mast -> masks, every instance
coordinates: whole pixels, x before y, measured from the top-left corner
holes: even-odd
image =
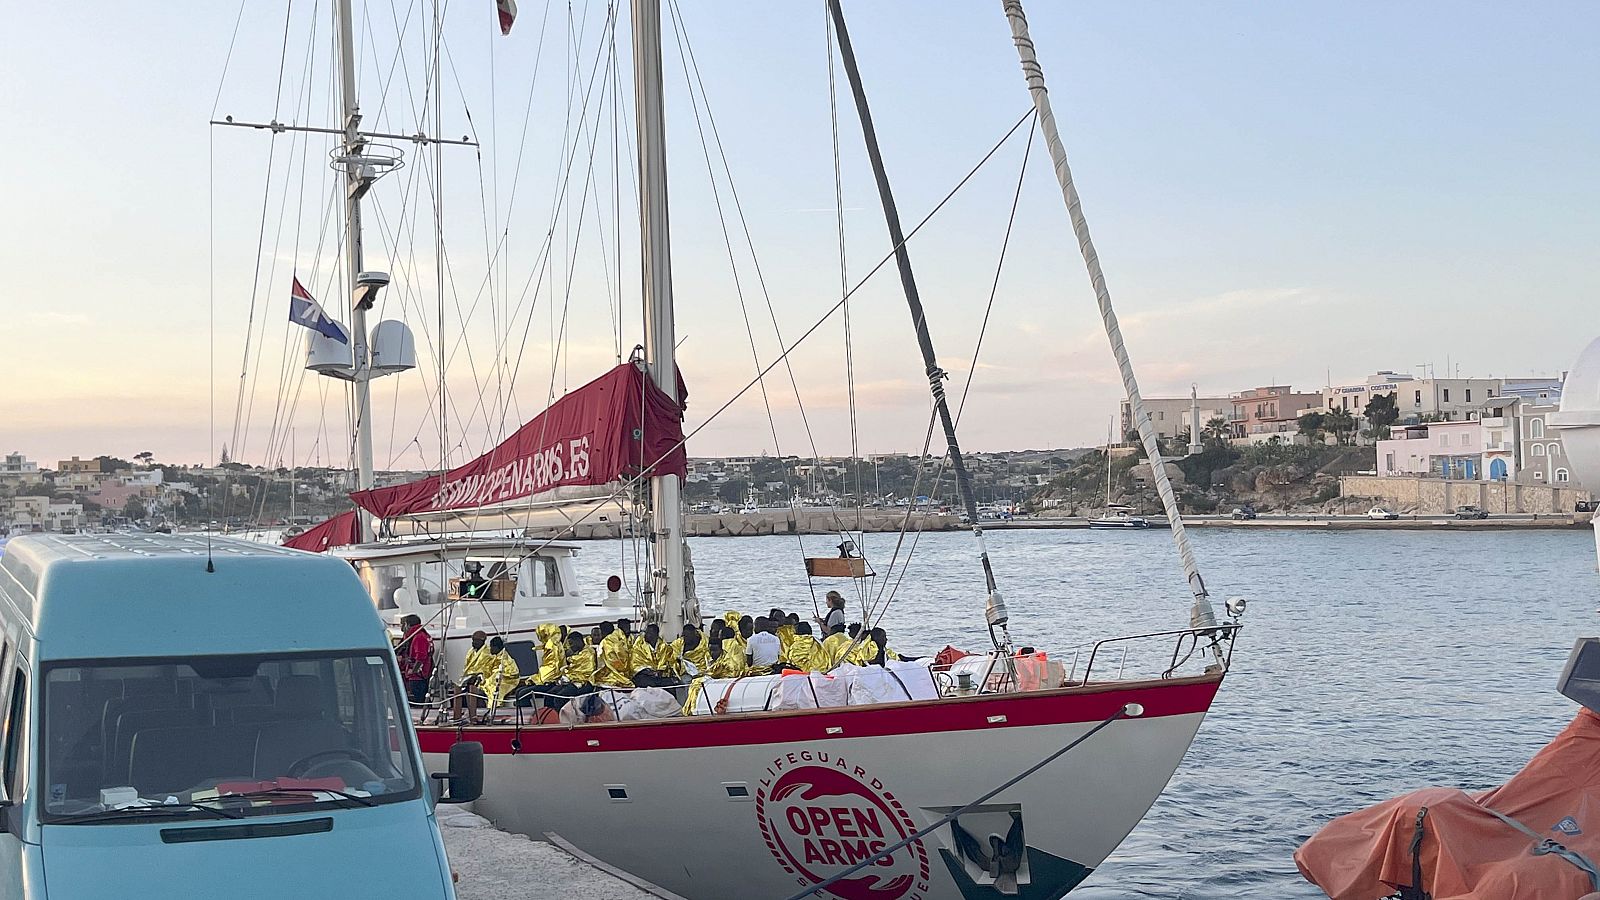
[[[357,293],[357,287],[363,267],[362,227],[360,198],[370,186],[371,179],[364,176],[360,162],[361,151],[366,141],[358,130],[361,118],[357,100],[351,0],[337,0],[335,7],[338,31],[344,143],[345,209],[348,240],[347,253],[348,289],[352,292],[351,335],[353,354],[353,377],[351,386],[356,428],[356,490],[367,490],[373,487],[373,431],[371,418],[369,334],[366,323],[367,311],[377,292]],[[373,537],[370,513],[357,507],[362,541]]]
[[[679,396],[671,271],[662,72],[660,0],[634,0],[631,8],[634,52],[636,126],[638,151],[642,294],[645,326],[645,363],[653,383],[675,401]],[[651,476],[651,545],[654,559],[647,613],[666,634],[679,634],[685,621],[699,622],[697,604],[686,588],[681,491],[677,474]]]
[[[1215,626],[1216,620],[1202,576],[1182,522],[1175,495],[1166,471],[1157,436],[1143,403],[1131,361],[1127,352],[1103,273],[1084,215],[1053,114],[1043,76],[1028,30],[1027,21],[1020,0],[1002,0],[1022,66],[1074,231],[1080,247],[1112,350],[1117,362],[1136,428],[1146,452],[1188,584],[1194,598],[1190,617],[1193,628]],[[1218,653],[1214,642],[1211,651]]]
[[[904,293],[908,304],[936,409],[947,443],[947,450],[960,496],[977,545],[987,593],[986,617],[996,649],[1009,649],[1009,638],[1006,632],[1008,613],[997,586],[978,515],[976,498],[961,452],[943,384],[946,374],[939,366],[912,269],[904,235],[878,143],[869,108],[839,0],[828,0],[828,8],[837,36],[841,59],[851,87],[895,255]],[[1000,628],[1000,636],[995,636],[995,627]]]
[[[1111,453],[1112,443],[1113,427],[1108,424],[1108,435],[1106,449],[1106,505],[1109,509],[1112,497],[1112,457]]]

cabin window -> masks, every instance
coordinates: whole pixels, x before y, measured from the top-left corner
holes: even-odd
[[[22,722],[25,710],[26,684],[26,673],[19,668],[15,674],[10,695],[9,711],[5,723],[4,748],[4,778],[7,799],[15,800],[20,794],[20,782],[19,749],[23,733]]]
[[[537,596],[546,597],[556,597],[564,595],[557,559],[537,555],[534,559],[535,590]]]

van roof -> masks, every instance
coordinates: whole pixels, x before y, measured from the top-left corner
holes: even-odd
[[[57,658],[156,656],[379,647],[385,643],[381,620],[349,564],[342,560],[244,540],[196,535],[125,534],[103,535],[40,534],[11,539],[0,558],[0,616],[22,622],[40,643],[42,656]]]

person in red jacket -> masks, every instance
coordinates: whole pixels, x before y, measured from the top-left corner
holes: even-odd
[[[423,627],[419,616],[411,614],[402,618],[404,633],[398,649],[399,663],[409,701],[414,704],[425,703],[429,684],[434,668],[433,643],[431,637]]]

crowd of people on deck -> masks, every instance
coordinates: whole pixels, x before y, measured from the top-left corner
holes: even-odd
[[[845,623],[844,597],[829,591],[827,613],[808,621],[776,607],[756,618],[730,610],[703,630],[694,623],[685,624],[681,635],[667,639],[656,624],[648,624],[636,635],[631,619],[603,622],[586,632],[546,623],[534,629],[539,659],[536,673],[522,674],[501,637],[475,631],[459,684],[450,693],[450,715],[453,721],[485,721],[495,709],[509,703],[521,707],[540,707],[534,722],[552,721],[556,712],[572,698],[595,693],[596,689],[671,688],[692,684],[698,679],[731,679],[788,672],[828,672],[841,665],[883,665],[886,661],[907,659],[890,647],[884,628]],[[402,666],[409,693],[423,666],[415,660],[421,623],[408,616]]]

